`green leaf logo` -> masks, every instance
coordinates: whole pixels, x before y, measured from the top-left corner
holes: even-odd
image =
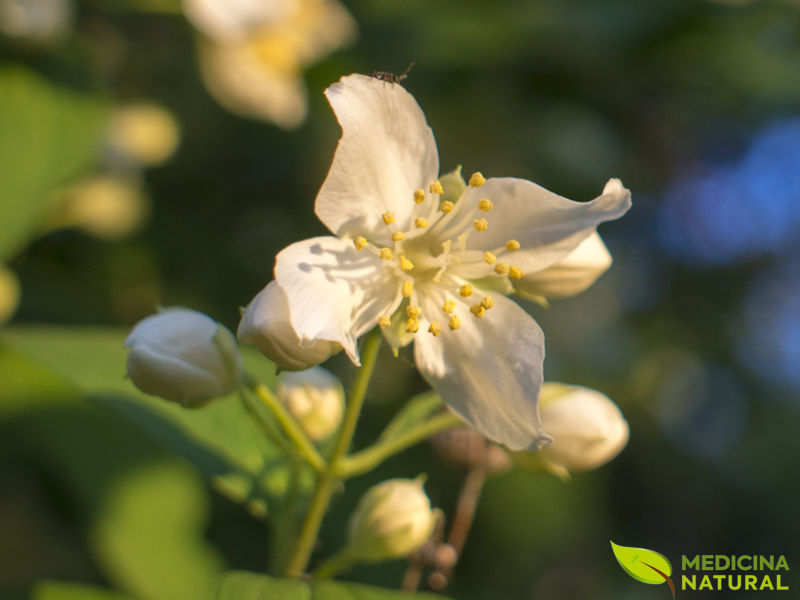
[[[633,578],[643,583],[655,585],[667,583],[672,591],[673,598],[675,598],[675,587],[670,577],[672,573],[672,566],[668,559],[660,553],[644,548],[622,546],[610,541],[611,546],[616,559],[625,572]]]

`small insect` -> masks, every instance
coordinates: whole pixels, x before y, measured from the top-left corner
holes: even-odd
[[[412,61],[403,72],[397,75],[391,72],[377,71],[370,73],[370,76],[382,81],[392,83],[399,83],[408,77],[408,74],[415,64],[415,61]]]

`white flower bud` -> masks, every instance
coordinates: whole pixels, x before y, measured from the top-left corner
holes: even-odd
[[[280,375],[277,388],[277,395],[308,436],[315,441],[321,441],[329,437],[338,427],[342,419],[344,404],[344,391],[338,379],[322,367],[312,367],[311,369],[295,372],[285,372]]]
[[[371,488],[361,499],[350,521],[348,544],[346,550],[348,555],[359,561],[370,562],[405,557],[420,548],[431,536],[437,518],[436,511],[431,510],[429,499],[423,491],[423,480],[391,479]]]
[[[237,337],[241,342],[255,345],[263,354],[282,369],[294,371],[306,369],[322,362],[341,349],[339,343],[323,340],[301,341],[290,322],[288,300],[284,292],[276,282],[272,281],[251,301],[243,315],[237,331]]]
[[[599,234],[595,232],[578,245],[575,249],[562,260],[547,268],[527,275],[516,284],[516,292],[525,297],[559,298],[576,295],[591,286],[612,264],[612,258]]]
[[[107,144],[114,155],[131,162],[147,165],[158,165],[167,160],[177,148],[180,137],[180,129],[173,115],[164,107],[151,103],[135,103],[116,109],[111,116]]]
[[[12,316],[16,309],[19,302],[20,292],[20,286],[15,274],[4,267],[0,265],[0,325]]]
[[[176,402],[190,408],[202,406],[212,399],[233,392],[239,384],[242,372],[241,359],[235,340],[230,331],[204,314],[189,309],[169,309],[144,319],[137,324],[125,342],[125,346],[130,349],[127,361],[127,373],[135,385],[143,392]]]
[[[543,386],[540,398],[540,409],[544,429],[553,437],[553,443],[537,452],[552,471],[560,474],[596,468],[610,461],[625,447],[629,436],[629,427],[618,407],[604,394],[588,388],[547,382]]]

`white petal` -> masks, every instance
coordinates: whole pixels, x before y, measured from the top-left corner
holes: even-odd
[[[450,330],[445,319],[442,332],[436,337],[421,329],[415,340],[415,361],[422,375],[442,397],[449,407],[481,434],[514,450],[539,448],[550,440],[542,429],[538,408],[538,398],[541,385],[544,353],[544,336],[536,322],[511,300],[498,296],[493,307],[480,318],[474,317],[462,303],[456,310],[461,322],[460,329]],[[423,305],[423,315],[441,313],[439,306],[433,300]]]
[[[525,297],[539,297],[554,298],[571,296],[580,293],[592,285],[612,264],[612,258],[599,234],[595,232],[585,239],[569,254],[563,259],[543,270],[529,274],[515,283],[516,292]]]
[[[363,75],[354,74],[343,78],[325,91],[343,131],[331,167],[316,200],[315,212],[330,230],[338,235],[361,234],[380,244],[388,244],[392,231],[409,229],[415,206],[413,195],[416,189],[426,189],[438,174],[438,155],[433,134],[418,103],[402,86]],[[390,211],[396,218],[392,230],[384,224],[382,215]]]
[[[288,298],[291,324],[302,341],[325,340],[339,343],[354,363],[359,364],[356,339],[374,326],[380,316],[392,313],[401,301],[400,289],[393,270],[383,261],[367,250],[357,251],[351,241],[325,236],[306,240],[290,245],[276,256],[275,277]]]
[[[485,250],[501,250],[509,239],[515,239],[520,243],[521,249],[505,255],[501,261],[517,265],[527,274],[541,270],[564,258],[571,252],[603,222],[621,217],[631,207],[630,192],[616,179],[609,180],[600,196],[589,202],[574,202],[551,192],[529,181],[513,178],[491,178],[482,186],[477,188],[469,187],[458,204],[460,211],[477,205],[480,198],[489,198],[495,206],[491,211],[478,215],[487,219],[489,224],[487,231],[470,233],[467,248]]]
[[[183,11],[194,26],[205,34],[216,39],[230,39],[243,36],[257,28],[276,22],[283,18],[290,12],[295,10],[293,0],[284,0],[280,2],[259,0],[183,0]]]

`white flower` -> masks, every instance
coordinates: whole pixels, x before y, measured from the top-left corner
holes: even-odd
[[[344,391],[338,378],[322,367],[312,367],[311,369],[295,372],[284,372],[279,377],[276,393],[278,397],[308,436],[315,441],[321,441],[329,437],[338,427],[342,419],[344,406]]]
[[[512,178],[485,178],[476,172],[465,187],[457,172],[439,180],[438,155],[434,137],[417,102],[402,86],[361,75],[350,75],[325,91],[343,131],[329,172],[316,200],[315,213],[336,236],[317,237],[288,246],[276,257],[275,278],[288,299],[290,325],[303,344],[325,340],[338,343],[358,365],[357,338],[378,324],[394,348],[414,340],[415,361],[421,373],[456,413],[486,437],[517,450],[547,443],[537,408],[544,354],[543,333],[532,318],[504,295],[526,287],[535,275],[566,259],[585,240],[594,234],[598,223],[622,216],[630,206],[630,194],[617,179],[609,180],[600,196],[586,203],[572,202],[528,181]]]
[[[347,552],[351,556],[363,561],[377,561],[407,556],[423,545],[430,537],[436,522],[436,512],[431,510],[430,503],[423,489],[423,480],[392,479],[372,487],[360,500],[351,518],[349,526]]]
[[[353,19],[337,0],[184,0],[184,12],[203,35],[198,48],[201,73],[207,88],[218,102],[233,112],[245,116],[271,121],[284,128],[296,127],[304,120],[307,109],[306,92],[301,76],[302,70],[323,56],[355,38],[356,27]]]
[[[289,305],[285,294],[278,284],[273,280],[250,303],[244,313],[237,330],[237,337],[241,342],[255,345],[260,351],[282,369],[289,370],[302,370],[323,362],[342,348],[338,343],[322,339],[310,340],[301,340],[291,325],[289,314]]]
[[[242,370],[241,359],[235,340],[228,330],[204,314],[186,309],[170,309],[146,318],[138,323],[125,341],[125,346],[130,349],[127,360],[127,374],[136,386],[143,392],[179,403],[186,407],[202,406],[212,399],[233,392],[239,384]]]
[[[71,0],[0,0],[0,33],[13,37],[26,39],[37,42],[52,42],[64,37],[70,30],[72,26],[74,8]]]
[[[548,382],[544,384],[541,397],[541,416],[547,430],[554,438],[553,442],[538,454],[550,469],[559,474],[596,468],[612,460],[626,446],[629,436],[629,427],[620,410],[608,397],[598,391],[583,387]]]

